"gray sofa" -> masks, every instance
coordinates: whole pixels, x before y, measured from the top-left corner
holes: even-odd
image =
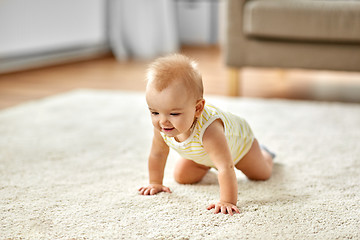
[[[360,71],[360,0],[354,0],[226,0],[226,12],[225,17],[226,35],[224,43],[225,58],[226,64],[229,68],[229,95],[238,95],[239,83],[239,70],[243,67],[249,66],[256,67],[297,68],[356,71]]]

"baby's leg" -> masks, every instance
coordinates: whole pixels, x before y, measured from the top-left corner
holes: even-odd
[[[257,140],[254,139],[253,143],[248,153],[237,163],[235,167],[243,172],[249,179],[254,180],[265,180],[269,179],[272,173],[273,160],[270,154],[266,151],[261,149]]]
[[[194,162],[194,161],[182,158],[180,159],[179,159],[176,165],[174,175],[176,181],[181,184],[190,184],[199,182],[206,174],[209,171],[210,167],[205,166]]]

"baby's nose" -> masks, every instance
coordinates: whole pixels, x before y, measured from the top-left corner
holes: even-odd
[[[168,122],[168,120],[166,116],[161,116],[160,120],[160,124],[161,122],[163,124]]]

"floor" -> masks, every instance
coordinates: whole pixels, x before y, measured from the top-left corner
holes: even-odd
[[[112,89],[139,91],[143,91],[145,87],[144,75],[149,61],[136,61],[118,62],[111,54],[99,58],[85,61],[5,74],[0,74],[0,110],[9,107],[28,101],[79,88]],[[295,69],[290,70],[272,69],[244,68],[241,72],[240,76],[242,96],[249,97],[298,99],[355,102],[360,102],[360,72],[349,72],[315,71]],[[227,72],[223,62],[223,56],[220,48],[216,46],[202,47],[188,47],[182,47],[181,52],[191,57],[199,62],[199,67],[203,74],[205,94],[227,95]]]

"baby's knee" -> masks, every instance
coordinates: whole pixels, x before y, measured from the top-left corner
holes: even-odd
[[[185,173],[186,172],[184,164],[182,160],[178,161],[174,171],[174,178],[177,183],[182,184],[187,184],[187,177]]]
[[[179,169],[176,169],[174,173],[174,178],[177,183],[182,184],[190,184],[194,183],[193,180],[190,179],[188,174],[185,174],[184,171],[180,171]]]
[[[174,174],[174,178],[177,183],[182,184],[188,184],[188,182],[186,178],[180,174],[179,174],[175,172]]]
[[[269,175],[253,176],[248,176],[249,179],[255,181],[266,181],[270,179],[271,175],[270,173]]]
[[[180,159],[177,163],[174,173],[174,177],[177,182],[181,184],[193,184],[199,182],[208,171],[210,168],[198,164],[190,160],[184,159]]]
[[[193,184],[198,183],[202,179],[204,174],[202,172],[201,174],[192,172],[193,171],[183,171],[179,169],[176,169],[174,173],[174,178],[177,183],[182,184]]]
[[[263,171],[258,173],[253,174],[249,174],[248,173],[247,178],[254,181],[265,181],[270,179],[272,174],[272,173],[271,169],[267,169],[267,171]]]

